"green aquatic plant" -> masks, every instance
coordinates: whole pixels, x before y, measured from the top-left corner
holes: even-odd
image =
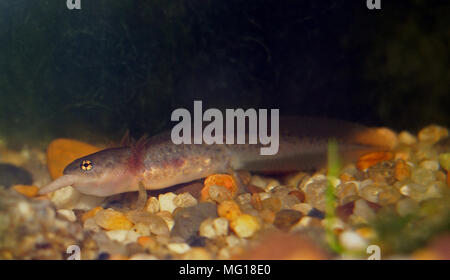
[[[423,247],[434,237],[442,233],[450,232],[450,197],[448,194],[441,198],[433,199],[422,202],[418,210],[403,216],[399,215],[393,207],[388,207],[382,208],[375,219],[372,223],[373,227],[377,233],[380,244],[383,244],[384,252],[389,253],[406,254]]]

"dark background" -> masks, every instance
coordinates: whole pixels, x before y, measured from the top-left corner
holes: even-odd
[[[278,108],[283,115],[324,116],[350,120],[370,125],[382,125],[398,129],[415,130],[431,122],[450,126],[449,62],[450,46],[450,1],[415,0],[391,1],[382,0],[382,10],[367,10],[365,0],[340,1],[320,0],[228,0],[224,1],[200,0],[82,0],[82,10],[67,10],[65,0],[16,0],[0,2],[0,136],[13,146],[43,144],[56,137],[70,137],[89,141],[118,140],[128,128],[135,138],[145,133],[152,134],[171,127],[170,113],[178,107],[192,108],[194,99],[203,100],[203,108]]]

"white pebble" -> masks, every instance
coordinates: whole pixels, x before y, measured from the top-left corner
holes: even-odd
[[[73,211],[69,209],[59,209],[58,211],[57,209],[57,214],[71,222],[75,222],[76,221],[76,217]]]
[[[353,251],[365,250],[368,244],[368,242],[362,237],[357,233],[353,231],[345,231],[340,234],[339,237],[340,242],[343,247],[348,250],[355,250]]]
[[[177,195],[171,192],[167,192],[169,193],[161,194],[158,196],[160,207],[160,211],[167,211],[171,213],[177,208],[176,204],[174,203],[174,199],[175,199]]]
[[[426,169],[435,171],[439,170],[439,162],[434,160],[425,160],[420,163],[420,165],[421,167]]]
[[[191,247],[188,244],[184,243],[171,243],[167,245],[168,249],[173,252],[178,254],[182,254],[190,250]]]
[[[54,191],[52,195],[51,200],[55,205],[57,208],[72,209],[74,208],[80,199],[82,194],[74,188],[70,186]]]
[[[176,206],[179,207],[189,207],[197,205],[197,201],[190,193],[186,192],[184,193],[182,193],[176,196],[173,201]]]
[[[228,233],[228,231],[229,223],[227,219],[223,217],[219,217],[219,218],[214,219],[213,223],[215,231],[216,231],[216,235],[226,236]]]
[[[150,197],[147,202],[146,207],[146,211],[151,213],[154,214],[158,212],[160,208],[160,204],[157,198],[155,197]]]
[[[161,211],[156,214],[156,215],[162,218],[165,222],[166,223],[169,230],[170,231],[171,231],[175,223],[173,218],[172,217],[171,213],[167,211]]]
[[[136,232],[132,230],[126,230],[120,229],[122,230],[114,230],[106,231],[106,234],[111,240],[126,244],[136,242],[138,238],[140,235]]]
[[[128,231],[129,230],[125,230],[121,229],[119,230],[114,230],[106,231],[106,235],[107,235],[109,239],[114,240],[112,241],[124,242],[127,237]]]

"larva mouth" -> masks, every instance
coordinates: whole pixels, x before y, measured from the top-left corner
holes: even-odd
[[[41,188],[38,192],[39,195],[47,194],[48,193],[53,192],[64,187],[73,185],[76,181],[77,176],[75,175],[64,175],[56,179],[49,184]]]

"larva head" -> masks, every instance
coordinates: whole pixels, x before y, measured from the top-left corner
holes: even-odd
[[[135,177],[130,170],[129,165],[131,153],[129,148],[115,148],[103,150],[99,152],[77,159],[64,168],[63,175],[40,190],[39,194],[45,194],[70,185],[74,187],[81,192],[85,194],[97,196],[108,196],[126,191],[135,184]]]

